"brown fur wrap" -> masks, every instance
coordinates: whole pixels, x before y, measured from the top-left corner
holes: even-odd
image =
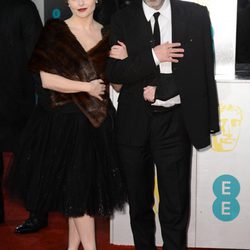
[[[102,78],[107,85],[104,73],[105,69],[105,63],[108,56],[109,47],[108,32],[103,32],[103,39],[93,48],[90,51],[86,52],[70,30],[65,22],[61,20],[52,19],[47,21],[41,34],[40,38],[29,63],[29,68],[34,72],[44,71],[49,73],[56,74],[69,79],[85,82],[89,82],[92,80]],[[70,102],[74,102],[90,121],[94,127],[99,127],[107,115],[108,95],[106,92],[103,102],[85,92],[81,92],[72,94],[67,94],[51,91],[51,97],[52,107],[63,105]]]

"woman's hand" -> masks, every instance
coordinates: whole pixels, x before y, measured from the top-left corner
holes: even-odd
[[[90,95],[95,97],[102,101],[104,99],[101,96],[105,93],[106,87],[103,83],[103,80],[101,79],[95,79],[97,80],[92,80],[89,84],[89,90],[88,92]]]
[[[127,58],[128,56],[126,45],[122,42],[118,41],[118,45],[113,45],[111,48],[109,56],[112,58],[117,59],[123,60]]]

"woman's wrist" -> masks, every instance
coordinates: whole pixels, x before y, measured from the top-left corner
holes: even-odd
[[[91,88],[91,86],[89,82],[80,82],[81,86],[81,90],[82,92],[86,92],[89,93]]]

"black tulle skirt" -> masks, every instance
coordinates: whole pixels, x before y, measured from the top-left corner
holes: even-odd
[[[46,213],[50,211],[61,211],[65,216],[76,217],[86,214],[93,216],[111,216],[116,208],[121,210],[126,200],[126,193],[122,174],[116,149],[113,130],[113,121],[114,111],[111,106],[109,114],[101,127],[97,129],[93,127],[82,113],[78,112],[47,111],[41,107],[37,107],[23,133],[21,140],[19,149],[16,153],[10,167],[10,171],[7,178],[7,185],[11,197],[22,201],[27,210],[38,213]]]

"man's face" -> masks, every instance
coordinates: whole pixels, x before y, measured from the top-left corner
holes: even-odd
[[[148,6],[157,10],[160,9],[163,4],[165,0],[143,0]]]

